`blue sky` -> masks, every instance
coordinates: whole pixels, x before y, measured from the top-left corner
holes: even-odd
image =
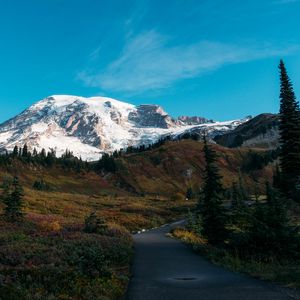
[[[300,0],[112,0],[12,0],[0,2],[0,100],[1,104],[0,122],[13,116],[38,100],[53,94],[67,94],[87,96],[103,95],[136,104],[149,103],[161,104],[172,116],[185,115],[197,115],[220,120],[234,119],[250,114],[255,115],[262,112],[276,112],[278,108],[278,77],[277,66],[280,58],[284,59],[295,87],[296,95],[300,96]]]

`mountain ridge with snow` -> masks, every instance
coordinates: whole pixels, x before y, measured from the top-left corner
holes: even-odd
[[[246,120],[236,120],[224,122],[215,122],[198,117],[183,117],[174,119],[164,111],[160,105],[143,104],[138,106],[107,97],[92,97],[88,98],[69,95],[52,95],[37,102],[16,116],[0,124],[0,149],[11,151],[16,146],[22,147],[25,143],[31,151],[35,148],[39,151],[43,148],[47,151],[54,150],[60,157],[68,148],[74,155],[90,161],[98,159],[104,153],[111,153],[116,150],[127,147],[153,143],[165,136],[169,135],[173,137],[189,132],[199,132],[206,130],[212,136],[232,130]]]

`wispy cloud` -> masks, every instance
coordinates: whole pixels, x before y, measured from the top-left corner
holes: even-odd
[[[100,46],[97,47],[90,53],[88,58],[92,61],[96,60],[99,56],[102,48],[101,44]]]
[[[252,44],[250,45],[241,45],[229,44],[212,41],[203,41],[188,45],[169,45],[169,40],[155,31],[148,31],[136,36],[131,36],[127,41],[119,57],[105,68],[97,71],[85,70],[78,74],[78,78],[83,81],[87,86],[98,87],[106,91],[122,92],[136,94],[151,90],[161,89],[172,85],[179,80],[200,76],[207,72],[218,69],[225,65],[238,63],[275,56],[281,56],[292,52],[300,48],[297,46],[290,46],[282,48],[275,48],[269,45],[256,46]]]

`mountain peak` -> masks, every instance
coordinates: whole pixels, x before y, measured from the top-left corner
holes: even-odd
[[[88,98],[71,95],[52,95],[37,102],[15,117],[5,122],[0,125],[0,149],[12,150],[15,145],[22,146],[26,143],[29,149],[35,148],[40,151],[43,147],[46,151],[54,149],[59,157],[68,149],[76,155],[88,160],[97,160],[102,153],[117,150],[131,146],[154,143],[160,138],[167,135],[175,136],[191,130],[196,131],[202,131],[207,124],[202,124],[200,119],[190,118],[197,123],[185,122],[179,122],[173,119],[165,112],[161,106],[153,104],[144,104],[138,106],[107,97],[92,97]],[[229,130],[241,123],[218,122],[208,130],[217,132]]]
[[[62,107],[70,105],[74,103],[83,103],[93,108],[98,109],[102,108],[105,103],[107,103],[107,106],[115,106],[121,108],[121,107],[128,108],[132,108],[136,107],[134,105],[111,98],[99,96],[86,98],[86,97],[71,95],[52,95],[48,97],[37,102],[35,105],[43,104],[47,103],[51,104],[56,107]]]

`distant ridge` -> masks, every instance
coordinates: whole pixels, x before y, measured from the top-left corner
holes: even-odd
[[[241,124],[231,131],[215,137],[215,141],[221,145],[232,148],[237,147],[244,146],[262,148],[268,148],[270,149],[278,147],[279,143],[279,133],[278,129],[279,121],[279,116],[276,114],[267,113],[263,113],[251,119],[247,122]]]

